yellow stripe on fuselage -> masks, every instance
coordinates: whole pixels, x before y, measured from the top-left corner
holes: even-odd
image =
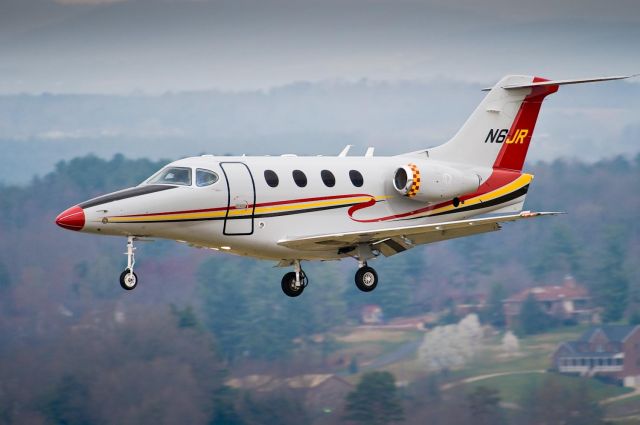
[[[354,197],[324,201],[302,202],[289,204],[260,207],[256,207],[254,214],[264,214],[298,210],[302,212],[307,209],[318,208],[330,206],[336,206],[356,204],[369,201],[373,197],[367,196]],[[218,218],[225,218],[227,210],[216,211],[187,213],[148,215],[140,216],[118,217],[110,217],[109,221],[114,223],[121,222],[144,222],[205,219]],[[229,210],[228,217],[237,217],[252,214],[252,208],[245,208],[243,209],[233,209]],[[379,196],[375,197],[376,201],[384,200],[390,198],[390,196]]]
[[[464,201],[464,206],[469,206],[478,204],[483,202],[487,202],[515,191],[525,186],[531,182],[533,178],[533,175],[527,174],[523,174],[512,182],[487,193],[474,197]],[[429,211],[417,216],[427,216],[450,211],[457,209],[451,204]]]

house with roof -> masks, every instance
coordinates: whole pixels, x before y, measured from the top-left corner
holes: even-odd
[[[364,305],[361,310],[361,320],[362,324],[367,325],[378,325],[383,323],[384,319],[382,308],[378,305]]]
[[[242,377],[229,379],[226,383],[231,388],[242,390],[250,390],[258,393],[279,392],[286,390],[293,390],[297,395],[314,419],[323,418],[326,420],[317,423],[334,423],[342,410],[345,397],[353,390],[354,386],[343,378],[333,374],[309,374],[287,377],[280,377],[269,375],[254,374]]]
[[[622,382],[625,386],[640,387],[640,326],[634,325],[601,325],[590,329],[582,334],[577,341],[567,341],[560,344],[552,355],[552,369],[556,370],[561,373],[574,374],[589,377],[597,376],[610,378]]]
[[[577,284],[573,277],[566,276],[562,285],[539,286],[526,289],[504,300],[503,305],[507,326],[512,327],[516,323],[522,307],[522,304],[531,294],[543,311],[556,319],[564,321],[569,320],[579,323],[593,323],[597,321],[597,310],[592,306],[591,297],[588,291],[584,286]]]

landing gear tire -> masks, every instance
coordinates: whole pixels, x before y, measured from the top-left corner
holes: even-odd
[[[138,279],[136,274],[128,268],[121,273],[119,281],[122,288],[126,290],[131,290],[135,289],[138,283]]]
[[[375,270],[368,266],[363,266],[356,272],[355,277],[355,283],[358,289],[364,292],[368,292],[372,291],[377,287],[378,281],[378,276]]]
[[[296,272],[289,272],[284,275],[281,282],[282,292],[283,290],[284,294],[290,297],[295,297],[299,296],[303,292],[308,280],[306,276],[303,271],[300,271],[300,282],[296,282]]]

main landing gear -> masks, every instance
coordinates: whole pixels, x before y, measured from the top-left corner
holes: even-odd
[[[294,267],[295,271],[286,273],[283,277],[281,283],[281,287],[286,296],[292,297],[296,297],[300,295],[304,290],[308,283],[308,279],[306,275],[300,266],[300,261],[295,259],[294,263]]]
[[[358,270],[355,275],[355,283],[358,289],[364,292],[370,292],[374,290],[377,286],[378,282],[378,277],[377,273],[373,268],[368,266],[366,262],[362,262]]]
[[[133,269],[135,262],[135,254],[134,256],[135,247],[132,245],[136,237],[130,236],[127,239],[127,250],[126,254],[128,258],[127,262],[127,266],[120,276],[120,284],[123,289],[128,290],[134,290],[138,283],[138,279],[136,274],[134,273]]]
[[[308,283],[308,278],[300,266],[300,261],[295,259],[294,264],[295,271],[286,273],[283,277],[281,283],[281,287],[284,294],[290,297],[297,297],[301,295]],[[367,292],[371,292],[377,287],[378,281],[378,275],[374,268],[368,266],[366,261],[359,260],[359,268],[355,275],[355,282],[356,286],[360,291]]]

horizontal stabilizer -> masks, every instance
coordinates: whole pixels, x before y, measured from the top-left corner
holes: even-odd
[[[621,76],[599,77],[595,78],[579,79],[571,79],[559,80],[547,81],[533,82],[525,84],[517,84],[502,86],[501,89],[511,90],[516,89],[537,87],[546,86],[554,86],[585,83],[596,82],[627,79],[638,76],[639,74],[632,74],[634,75]],[[481,89],[484,91],[490,91],[493,87]]]

